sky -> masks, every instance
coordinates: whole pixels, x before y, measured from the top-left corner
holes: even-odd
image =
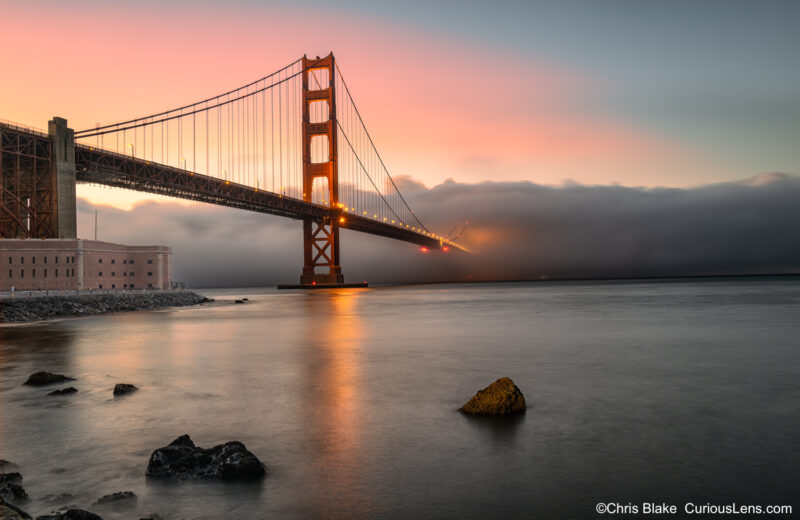
[[[792,1],[542,1],[312,2],[298,3],[237,0],[225,2],[136,1],[0,1],[0,118],[41,128],[55,115],[67,118],[72,128],[83,129],[168,109],[226,91],[270,73],[302,56],[334,53],[368,127],[391,173],[408,186],[422,186],[412,199],[421,204],[455,186],[479,192],[494,183],[531,196],[518,204],[528,210],[546,202],[533,194],[547,193],[549,202],[582,187],[595,193],[617,189],[647,197],[668,187],[688,196],[716,186],[760,189],[762,183],[792,185],[800,160],[800,3]],[[109,215],[157,204],[233,219],[244,218],[224,210],[107,188],[80,185],[77,195]],[[473,218],[463,239],[479,250],[482,224]],[[424,221],[438,221],[442,203],[417,211]],[[409,246],[367,236],[365,241],[388,251]],[[261,215],[247,215],[281,229],[296,225]],[[282,243],[287,251],[300,246],[299,234],[290,233]],[[470,216],[453,214],[437,231],[442,232]],[[531,250],[523,255],[529,263],[542,258]],[[166,235],[155,227],[153,239],[166,243]],[[107,240],[123,240],[124,234],[107,234]],[[554,268],[528,273],[549,276]],[[366,271],[389,280],[391,273]],[[739,181],[758,178],[757,187]],[[730,215],[717,215],[723,222],[736,220]],[[182,265],[176,250],[176,271]],[[424,277],[424,270],[407,278]]]

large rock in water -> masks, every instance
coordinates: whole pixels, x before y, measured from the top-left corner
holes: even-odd
[[[486,388],[477,392],[469,401],[460,408],[461,411],[469,414],[482,415],[507,415],[526,411],[526,406],[525,399],[522,393],[510,378],[504,377],[494,382]]]
[[[38,386],[42,386],[62,382],[75,380],[76,379],[59,374],[57,374],[41,371],[33,374],[26,380],[25,385]]]
[[[262,478],[266,475],[265,465],[240,442],[232,441],[206,449],[196,447],[188,435],[182,435],[167,446],[156,450],[152,453],[146,471],[146,475],[152,477],[173,477],[181,479],[208,478],[216,478],[226,480],[252,480]]]

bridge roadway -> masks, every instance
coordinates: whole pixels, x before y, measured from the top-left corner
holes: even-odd
[[[408,242],[432,249],[444,246],[461,249],[459,245],[413,231],[407,228],[345,212],[341,209],[316,204],[193,172],[77,143],[75,149],[76,181],[94,183],[226,206],[296,219],[313,218],[318,220],[327,217],[339,220],[339,227]]]

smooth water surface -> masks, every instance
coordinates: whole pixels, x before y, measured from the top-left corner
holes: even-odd
[[[201,307],[92,317],[33,325],[0,327],[0,458],[16,461],[32,501],[23,507],[35,516],[68,505],[94,510],[107,519],[136,518],[155,511],[166,519],[279,518],[592,518],[597,501],[745,504],[793,504],[799,483],[797,439],[800,423],[800,282],[795,278],[771,279],[437,285],[323,291],[227,290],[198,291],[219,301]],[[267,464],[270,475],[261,483],[169,482],[144,478],[149,453],[186,432],[201,447],[238,439]],[[501,420],[463,416],[456,409],[479,389],[501,376],[510,376],[524,392],[529,408],[523,416]],[[131,510],[104,510],[91,504],[104,494],[131,489],[140,499]],[[41,369],[73,376],[78,381],[42,388],[21,386],[28,375]],[[117,382],[134,383],[140,391],[114,399],[111,390]],[[46,396],[49,390],[72,385],[80,392],[61,397]],[[237,296],[250,298],[244,306],[231,303]]]

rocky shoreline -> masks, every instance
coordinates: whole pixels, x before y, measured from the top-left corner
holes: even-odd
[[[170,307],[190,306],[211,301],[207,298],[190,291],[143,291],[139,292],[80,295],[40,296],[11,298],[0,300],[0,323],[26,323],[51,319],[109,313],[159,309]]]

